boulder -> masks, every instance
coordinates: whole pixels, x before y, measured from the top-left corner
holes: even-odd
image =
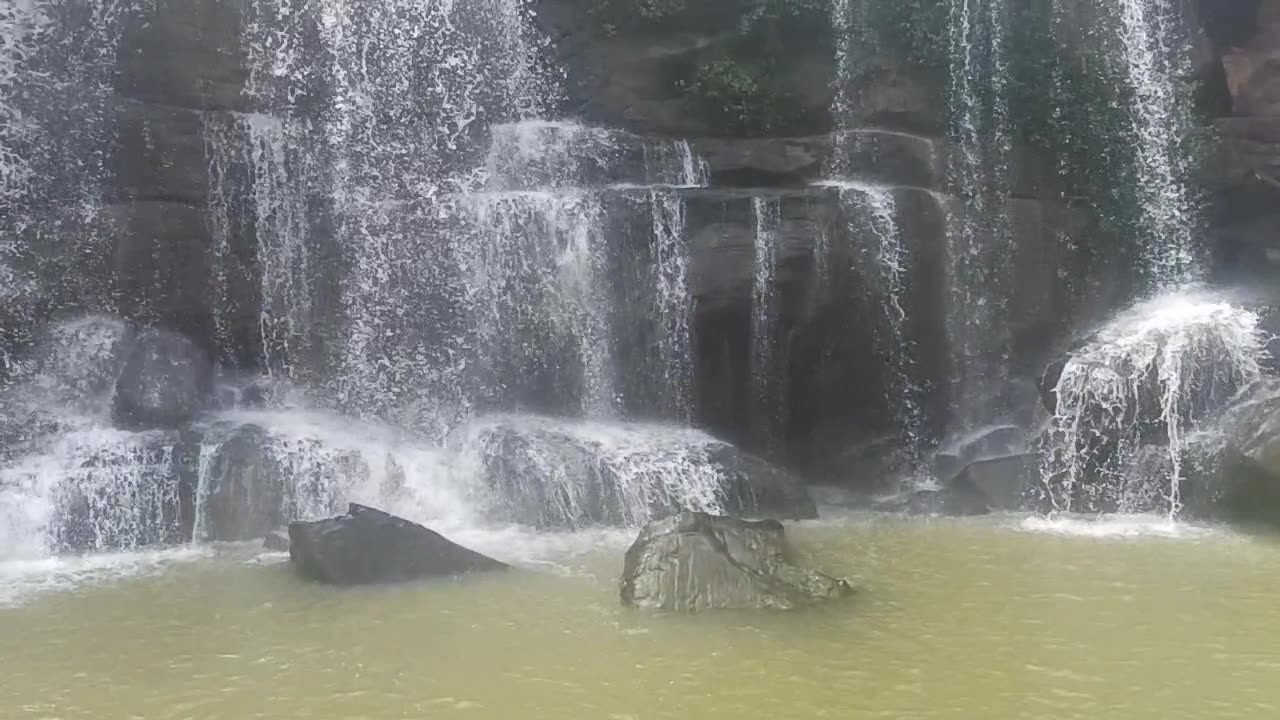
[[[150,329],[140,333],[115,387],[113,414],[117,424],[128,429],[141,429],[174,427],[190,421],[204,406],[212,387],[212,366],[205,352],[188,338],[166,330]]]
[[[938,479],[945,487],[955,489],[957,497],[974,498],[974,502],[942,503],[969,509],[985,505],[987,509],[1015,510],[1021,507],[1023,496],[1029,485],[1038,461],[1036,455],[1030,451],[1026,432],[1020,427],[1009,425],[1000,425],[981,428],[948,444],[935,455],[935,472]]]
[[[647,525],[627,552],[621,584],[621,599],[624,606],[683,612],[692,612],[717,609],[763,609],[788,610],[817,604],[852,594],[853,590],[847,582],[792,564],[783,526],[775,521],[752,522],[692,512],[685,512]]]
[[[267,433],[259,427],[247,425],[237,428],[218,444],[209,463],[207,485],[203,504],[204,536],[196,540],[209,541],[244,541],[263,537],[285,522],[285,479],[278,464],[268,451]]]
[[[304,576],[322,583],[347,586],[407,581],[431,577],[456,575],[470,572],[508,569],[507,565],[456,544],[427,528],[378,510],[352,503],[346,515],[318,521],[290,523],[288,531],[290,559]]]
[[[988,508],[994,510],[1021,510],[1028,491],[1036,478],[1040,458],[1036,453],[1025,451],[998,455],[971,462],[953,481],[953,485],[960,483],[979,492],[986,501]]]

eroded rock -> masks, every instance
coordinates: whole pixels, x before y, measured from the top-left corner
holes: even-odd
[[[718,609],[762,609],[789,610],[833,600],[854,592],[847,582],[791,563],[783,526],[775,521],[752,522],[688,511],[647,525],[627,552],[621,584],[621,599],[624,606],[673,611],[690,612]]]

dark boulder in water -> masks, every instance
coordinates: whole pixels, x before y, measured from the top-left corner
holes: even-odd
[[[506,564],[456,544],[427,528],[378,510],[352,503],[346,515],[318,521],[290,523],[288,531],[290,559],[304,576],[323,583],[348,586],[397,582],[474,572],[508,569]]]
[[[205,352],[188,338],[169,331],[153,329],[140,333],[132,348],[116,385],[113,412],[114,419],[119,426],[129,429],[141,429],[175,427],[191,420],[203,409],[212,391],[213,367]]]
[[[286,521],[285,494],[285,480],[280,469],[267,452],[267,435],[265,430],[253,425],[246,425],[235,429],[217,448],[209,462],[207,487],[203,504],[204,520],[204,536],[197,540],[224,541],[242,541],[260,538]]]
[[[621,586],[621,599],[624,606],[687,612],[720,609],[767,609],[786,610],[814,605],[853,593],[848,582],[792,564],[783,526],[777,521],[748,521],[692,512],[685,512],[647,525],[626,554]]]
[[[1035,475],[1039,459],[1030,450],[1026,431],[1019,427],[1010,425],[998,425],[979,429],[948,444],[935,455],[935,474],[944,487],[951,491],[953,505],[959,501],[962,505],[979,504],[963,502],[968,497],[981,498],[989,509],[1015,510],[1020,508]],[[947,514],[975,514],[969,512]]]

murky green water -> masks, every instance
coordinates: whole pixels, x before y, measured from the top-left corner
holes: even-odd
[[[514,556],[543,556],[559,564],[511,574],[400,587],[341,591],[302,584],[279,560],[250,559],[240,550],[173,564],[138,577],[97,580],[72,589],[27,595],[0,613],[0,718],[219,718],[468,718],[573,720],[632,718],[1020,718],[1152,720],[1280,717],[1280,543],[1222,533],[1180,533],[1183,537],[1112,537],[1123,528],[1100,528],[1095,538],[1029,531],[1018,520],[938,521],[860,520],[792,528],[793,540],[816,566],[858,579],[866,590],[851,603],[800,614],[713,614],[694,617],[654,616],[622,610],[615,599],[622,539],[579,538],[558,548],[509,548]]]

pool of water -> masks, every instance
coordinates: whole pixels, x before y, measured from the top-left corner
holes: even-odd
[[[617,581],[626,535],[531,536],[515,533],[470,538],[474,546],[523,564],[520,572],[392,587],[340,590],[310,585],[295,577],[284,557],[236,547],[0,566],[0,718],[178,719],[319,718],[329,719],[470,718],[571,720],[641,718],[868,718],[1189,719],[1277,717],[1280,708],[1280,541],[1147,520],[914,520],[854,516],[791,526],[788,533],[810,565],[854,579],[863,590],[849,602],[800,613],[714,613],[691,617],[625,611],[617,601]]]

